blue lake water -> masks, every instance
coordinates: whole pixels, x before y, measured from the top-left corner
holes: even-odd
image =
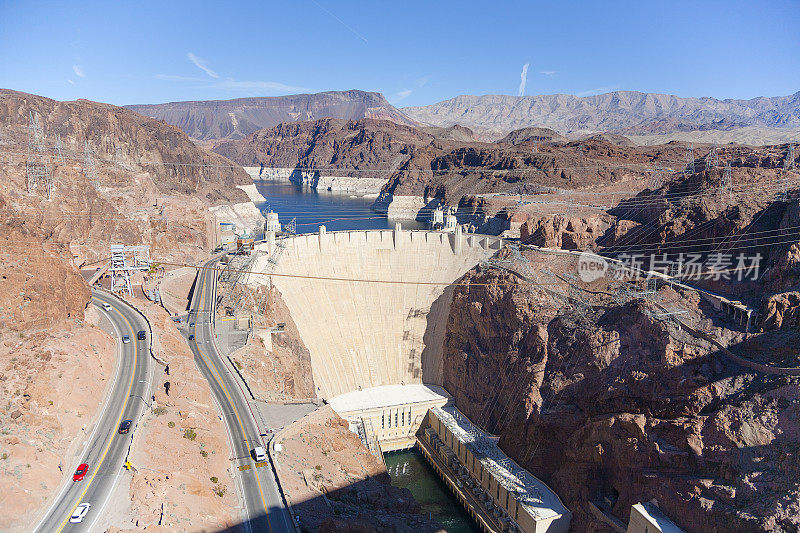
[[[328,231],[363,229],[388,229],[394,227],[395,221],[389,220],[386,216],[374,212],[371,207],[374,199],[370,198],[354,197],[340,193],[325,191],[316,191],[307,186],[276,180],[256,182],[257,189],[267,200],[267,204],[256,204],[265,213],[270,209],[278,213],[281,224],[285,224],[296,217],[297,233],[317,233],[319,225],[325,225]],[[416,221],[399,221],[405,229],[422,229],[425,225]]]

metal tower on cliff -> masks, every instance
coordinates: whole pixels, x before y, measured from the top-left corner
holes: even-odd
[[[34,191],[39,190],[50,201],[54,188],[50,166],[51,162],[49,154],[45,144],[44,135],[37,115],[30,111],[29,116],[30,120],[28,130],[28,146],[26,164],[26,190],[31,195]]]

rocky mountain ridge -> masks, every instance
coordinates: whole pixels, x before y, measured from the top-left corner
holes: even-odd
[[[324,119],[319,121],[290,123],[259,131],[243,139],[216,143],[214,151],[244,166],[287,169],[305,173],[384,181],[379,202],[399,196],[418,198],[419,209],[434,199],[456,206],[477,195],[535,193],[550,189],[570,189],[636,181],[651,174],[654,166],[667,167],[684,164],[686,145],[677,143],[651,147],[631,147],[622,137],[598,136],[580,141],[567,141],[551,130],[525,129],[514,133],[502,142],[461,141],[463,130],[454,135],[396,124],[390,121]],[[698,157],[703,157],[711,147],[697,146]],[[415,213],[402,215],[415,218]]]
[[[131,105],[125,107],[141,114],[162,120],[178,127],[195,139],[204,140],[239,139],[261,129],[274,127],[279,124],[328,118],[356,119],[367,118],[391,120],[400,124],[411,125],[416,123],[390,104],[381,93],[356,90],[349,90],[284,96],[243,98],[231,100],[195,101]]]
[[[468,127],[489,138],[496,139],[513,130],[531,126],[551,128],[563,134],[580,134],[606,132],[627,134],[670,133],[692,130],[728,130],[748,126],[785,129],[787,134],[800,129],[800,92],[788,96],[762,97],[746,100],[703,98],[684,98],[673,95],[627,91],[617,91],[598,95],[582,97],[564,94],[525,96],[497,95],[462,95],[427,106],[407,107],[401,110],[415,121],[435,126],[447,127],[457,124]]]

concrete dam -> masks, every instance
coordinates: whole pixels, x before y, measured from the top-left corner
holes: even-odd
[[[460,226],[453,231],[404,231],[398,223],[395,229],[329,232],[322,226],[319,233],[287,237],[276,241],[271,237],[257,248],[258,255],[245,282],[249,286],[271,283],[279,290],[311,356],[312,372],[318,396],[326,399],[374,455],[381,457],[384,452],[416,446],[483,532],[567,532],[572,514],[545,483],[521,468],[498,447],[496,438],[474,425],[457,409],[443,386],[443,343],[455,282],[476,265],[495,254],[504,245],[499,237],[463,233]]]
[[[429,231],[404,231],[399,226],[392,230],[347,231],[302,235],[286,238],[272,249],[277,261],[272,271],[272,283],[281,293],[310,353],[314,379],[319,396],[328,400],[348,392],[389,385],[442,384],[441,350],[453,289],[452,284],[470,269],[499,250],[503,244],[500,238],[489,236]],[[268,272],[270,254],[257,258],[254,271]],[[246,282],[250,285],[269,283],[269,277],[252,274]]]

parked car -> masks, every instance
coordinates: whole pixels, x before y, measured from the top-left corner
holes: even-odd
[[[266,461],[267,457],[265,448],[259,446],[251,450],[251,454],[254,460],[258,462]]]
[[[130,343],[130,336],[126,334],[122,336],[122,342],[125,344]]]
[[[104,310],[108,312],[112,311],[113,308],[112,307],[110,304],[103,302],[101,305]]]
[[[82,503],[75,508],[75,509],[69,520],[70,523],[81,523],[85,517],[88,513],[91,506],[91,503]]]
[[[140,340],[145,340],[146,338],[146,333],[144,330],[140,330],[137,334],[137,339]]]
[[[132,424],[132,420],[125,420],[123,421],[122,421],[119,427],[118,432],[120,434],[124,434],[128,433]]]
[[[191,341],[195,339],[195,338],[194,334],[190,334],[188,338]]]
[[[76,482],[83,480],[88,470],[88,464],[83,463],[78,466],[73,476],[73,481]]]

